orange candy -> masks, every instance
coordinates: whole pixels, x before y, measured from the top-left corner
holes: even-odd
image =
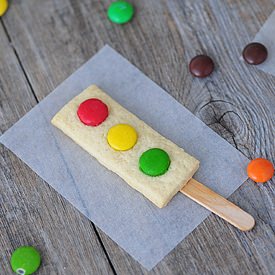
[[[271,162],[268,160],[262,158],[258,158],[253,160],[248,164],[247,169],[247,173],[249,178],[256,182],[258,182],[262,183],[267,181],[271,179],[274,173],[274,168]]]

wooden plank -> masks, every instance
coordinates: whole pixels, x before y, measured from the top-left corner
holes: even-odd
[[[274,162],[274,121],[270,115],[274,109],[274,77],[242,63],[239,58],[242,49],[254,36],[274,8],[275,0],[254,0],[247,2],[234,0],[222,1],[193,1],[167,0],[157,1],[150,0],[134,1],[137,13],[133,21],[125,26],[117,26],[107,21],[105,12],[110,1],[85,0],[81,1],[54,1],[31,0],[14,2],[4,20],[11,39],[37,97],[41,99],[107,42],[159,84],[214,130],[238,149],[251,158],[259,156],[267,157]],[[220,274],[266,274],[271,273],[275,262],[270,244],[274,243],[274,187],[274,181],[263,185],[255,185],[249,180],[229,199],[256,217],[256,227],[250,233],[242,233],[212,215],[158,265],[149,274],[203,274],[207,273]],[[144,274],[148,273],[103,233],[98,230],[116,271],[120,274]],[[213,57],[217,66],[213,75],[206,79],[195,79],[189,74],[187,64],[192,56],[202,52],[206,53]]]
[[[43,263],[40,270],[41,274],[64,274],[71,270],[78,270],[80,274],[90,274],[87,270],[92,270],[97,274],[113,274],[112,269],[91,223],[55,192],[32,171],[5,147],[0,145],[0,256],[0,274],[12,274],[9,262],[10,256],[14,249],[21,245],[32,245],[38,248],[42,255]],[[3,29],[0,23],[0,130],[1,134],[10,127],[37,103],[25,78],[20,65]]]

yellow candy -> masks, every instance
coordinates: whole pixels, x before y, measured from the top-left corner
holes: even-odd
[[[120,151],[125,151],[130,149],[136,144],[137,140],[137,135],[136,131],[132,126],[125,124],[118,124],[109,129],[107,136],[107,139],[110,146],[114,149]]]
[[[8,7],[8,1],[6,0],[0,0],[0,16],[2,16],[6,11]]]

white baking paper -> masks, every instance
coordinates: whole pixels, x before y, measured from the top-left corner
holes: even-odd
[[[167,207],[160,209],[130,187],[115,174],[105,168],[60,131],[50,124],[51,118],[70,100],[91,84],[96,84],[124,106],[166,137],[170,139],[201,161],[201,166],[194,178],[227,197],[235,191],[247,178],[245,170],[249,160],[209,128],[161,88],[149,79],[145,75],[116,52],[108,46],[105,47],[59,86],[39,104],[23,117],[0,138],[1,142],[21,159],[88,218],[100,228],[147,269],[151,269],[209,215],[208,211],[180,193],[174,197]]]
[[[275,9],[272,14],[269,17],[260,30],[256,35],[253,41],[262,43],[267,48],[268,52],[268,56],[266,60],[261,64],[257,65],[257,67],[267,73],[271,74],[275,76]]]

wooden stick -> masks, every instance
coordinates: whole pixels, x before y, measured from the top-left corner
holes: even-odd
[[[229,201],[194,179],[192,179],[179,191],[209,210],[238,228],[243,231],[247,231],[252,229],[255,225],[255,221],[253,217],[234,204]]]

